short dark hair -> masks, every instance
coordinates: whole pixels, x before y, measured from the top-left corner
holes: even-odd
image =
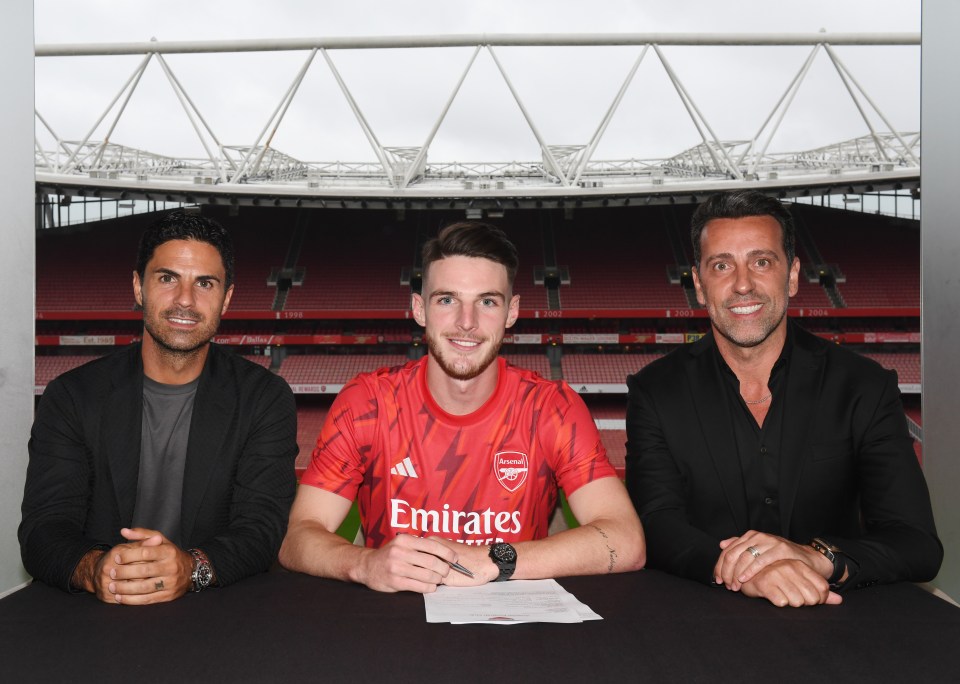
[[[188,213],[181,210],[177,210],[168,214],[147,228],[140,239],[135,269],[143,282],[145,275],[146,267],[157,247],[171,240],[194,240],[207,243],[216,248],[220,255],[225,271],[225,288],[229,288],[234,282],[234,259],[232,239],[224,227],[214,220],[195,213]]]
[[[463,221],[451,224],[442,229],[438,235],[425,243],[422,250],[422,266],[424,278],[431,263],[448,257],[457,256],[484,258],[504,266],[507,271],[508,281],[512,289],[519,263],[518,250],[502,230],[490,224],[477,221]]]
[[[691,222],[691,236],[694,266],[698,267],[701,257],[701,238],[704,228],[711,220],[724,218],[733,219],[754,216],[772,216],[781,226],[783,248],[787,258],[788,266],[792,263],[795,255],[795,228],[790,212],[778,199],[754,190],[740,190],[736,191],[712,194],[698,206],[693,215]]]

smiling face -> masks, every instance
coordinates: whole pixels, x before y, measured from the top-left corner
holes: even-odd
[[[225,288],[225,273],[220,253],[211,244],[194,240],[175,239],[158,245],[146,266],[142,283],[138,272],[133,274],[134,293],[137,303],[142,305],[145,331],[143,343],[145,353],[157,353],[161,356],[189,356],[205,349],[217,330],[222,315],[226,312],[234,287]]]
[[[701,235],[701,262],[692,274],[698,301],[707,308],[713,329],[718,335],[718,343],[723,344],[721,337],[736,347],[751,348],[761,345],[775,334],[782,345],[788,301],[798,291],[799,261],[796,257],[789,264],[782,243],[781,226],[772,216],[748,216],[734,219],[714,219],[708,222]]]
[[[451,256],[431,263],[425,275],[422,295],[413,294],[413,316],[424,329],[430,357],[428,364],[439,369],[450,378],[458,380],[469,380],[486,373],[496,373],[496,367],[492,365],[497,357],[506,328],[513,326],[519,311],[519,296],[512,294],[505,267],[489,259],[463,256]]]

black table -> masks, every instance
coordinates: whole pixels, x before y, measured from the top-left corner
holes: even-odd
[[[414,594],[380,594],[360,586],[281,572],[259,575],[225,589],[215,589],[156,606],[132,607],[101,604],[89,595],[71,595],[36,583],[0,601],[0,677],[5,682],[302,682],[306,681],[491,683],[520,682],[812,682],[960,682],[960,609],[908,584],[875,587],[846,594],[843,605],[780,610],[762,601],[647,570],[623,575],[561,579],[561,584],[605,619],[577,624],[459,625],[426,623],[422,596]]]

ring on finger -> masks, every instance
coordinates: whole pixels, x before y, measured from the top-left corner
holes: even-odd
[[[755,558],[759,558],[761,554],[761,552],[754,546],[748,546],[747,551]]]

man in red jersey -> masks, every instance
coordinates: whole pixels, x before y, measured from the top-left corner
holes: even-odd
[[[413,294],[413,317],[424,327],[429,353],[421,360],[359,376],[343,388],[331,408],[291,512],[289,530],[280,552],[281,563],[290,570],[362,583],[375,590],[433,592],[439,584],[467,586],[508,579],[528,579],[629,571],[642,567],[646,556],[642,529],[625,490],[608,461],[593,421],[581,398],[564,383],[544,380],[534,373],[511,366],[498,356],[505,330],[513,325],[519,313],[519,296],[511,293],[518,262],[516,249],[499,229],[476,221],[450,225],[423,247],[423,294]],[[581,526],[547,537],[550,516],[556,505],[558,487],[562,487]],[[355,546],[335,534],[357,497],[367,546]],[[468,570],[472,576],[450,567],[453,562]]]

